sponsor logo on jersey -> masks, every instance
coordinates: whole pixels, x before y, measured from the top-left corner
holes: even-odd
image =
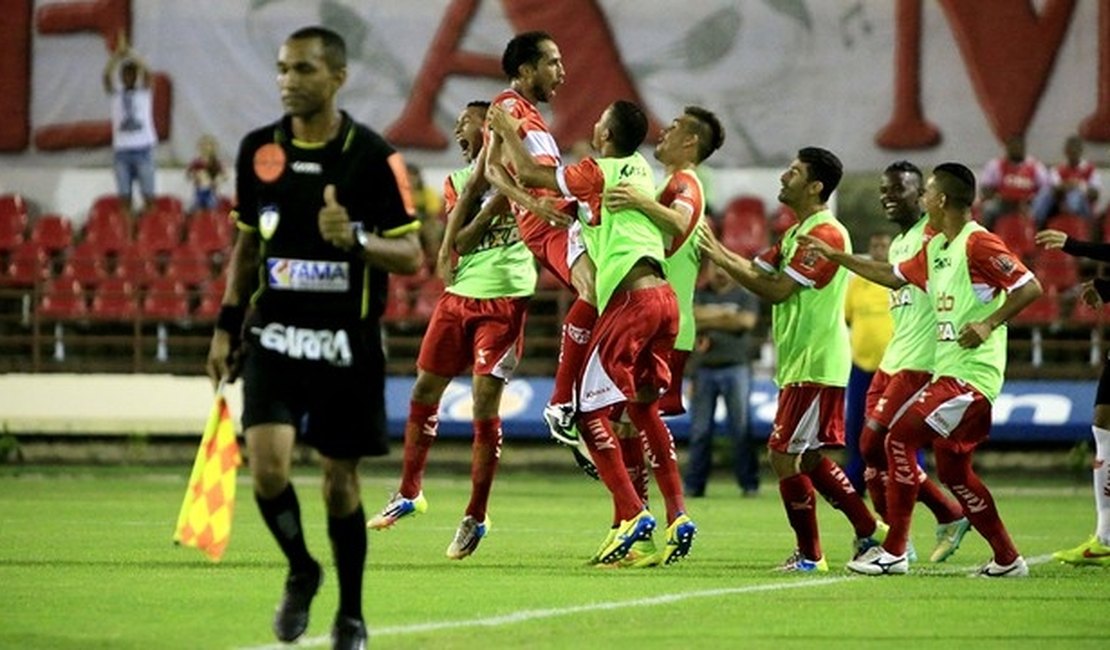
[[[266,259],[268,283],[269,287],[276,290],[335,293],[348,291],[350,284],[348,263],[340,261],[324,261],[277,258]]]
[[[353,359],[349,336],[345,330],[318,330],[289,326],[279,323],[270,323],[262,328],[251,328],[254,334],[258,335],[260,344],[264,348],[293,359],[317,361],[325,361],[334,366],[351,366]]]
[[[280,213],[277,205],[265,205],[260,208],[259,213],[259,231],[262,238],[268,240],[272,237],[278,226],[280,219]]]
[[[313,174],[318,175],[322,174],[322,167],[320,163],[312,161],[294,161],[291,165],[292,170],[296,173],[305,174]]]

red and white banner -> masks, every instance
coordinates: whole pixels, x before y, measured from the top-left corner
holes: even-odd
[[[324,24],[345,35],[349,48],[349,77],[340,102],[354,115],[388,136],[412,160],[425,166],[452,167],[460,160],[450,135],[455,114],[468,100],[491,97],[505,85],[498,60],[512,34],[541,28],[555,36],[564,57],[568,79],[549,108],[553,129],[563,148],[587,136],[598,114],[614,98],[641,100],[657,125],[665,124],[687,104],[703,105],[721,115],[729,135],[715,166],[775,167],[790,159],[798,147],[815,143],[836,150],[850,170],[874,170],[901,156],[925,166],[953,158],[975,166],[1000,153],[1005,136],[1025,132],[1030,153],[1051,162],[1060,158],[1064,137],[1077,131],[1087,139],[1089,157],[1105,162],[1110,140],[1110,0],[705,0],[677,3],[670,0],[318,0],[118,0],[52,1],[0,0],[0,166],[97,166],[109,163],[107,119],[110,106],[99,82],[110,44],[122,29],[157,76],[157,123],[163,143],[158,155],[163,166],[187,163],[201,134],[215,134],[229,158],[243,133],[278,116],[280,109],[275,80],[275,53],[286,35],[305,24]]]

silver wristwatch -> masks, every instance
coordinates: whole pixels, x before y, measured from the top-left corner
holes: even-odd
[[[365,228],[363,223],[359,222],[352,222],[351,225],[352,233],[358,248],[365,250],[370,240],[370,233]]]

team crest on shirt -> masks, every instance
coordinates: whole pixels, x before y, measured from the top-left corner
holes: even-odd
[[[802,266],[809,269],[814,269],[820,258],[820,254],[815,248],[805,248],[802,252],[800,262]]]
[[[266,205],[261,208],[259,212],[259,232],[263,239],[267,240],[271,239],[278,226],[280,219],[280,213],[276,205]]]
[[[1016,267],[1015,261],[1009,255],[996,255],[991,258],[991,263],[1005,275],[1009,275],[1013,273]]]

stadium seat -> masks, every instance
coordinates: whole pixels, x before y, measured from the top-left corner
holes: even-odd
[[[26,287],[31,287],[48,276],[50,269],[46,252],[33,241],[25,241],[11,251],[8,266],[2,282],[7,286]]]
[[[1060,213],[1048,218],[1045,224],[1045,228],[1063,231],[1071,238],[1083,241],[1088,241],[1091,236],[1091,225],[1089,221],[1083,217],[1074,214]]]
[[[127,217],[120,212],[103,211],[101,212],[90,212],[90,216],[83,229],[84,237],[83,241],[94,243],[101,252],[117,252],[128,247],[131,243],[130,230],[130,222]]]
[[[1033,257],[1032,270],[1044,287],[1051,287],[1062,292],[1074,287],[1079,282],[1078,263],[1076,258],[1058,249],[1037,249]]]
[[[21,196],[17,194],[5,194],[0,196],[0,252],[10,252],[25,241],[28,225],[28,218],[25,204]]]
[[[798,222],[797,216],[789,207],[780,204],[778,208],[773,214],[771,218],[771,231],[776,238],[780,238],[788,229]]]
[[[79,281],[73,278],[60,277],[54,280],[48,281],[44,286],[43,295],[38,308],[38,314],[41,319],[53,321],[62,321],[83,319],[87,314],[87,308],[84,289]]]
[[[416,290],[410,318],[416,322],[425,323],[430,320],[436,304],[444,289],[444,284],[438,276],[431,276]]]
[[[136,242],[149,251],[156,252],[168,252],[177,247],[181,240],[181,224],[171,214],[154,211],[143,215],[139,221]]]
[[[95,245],[88,242],[82,242],[70,251],[62,275],[70,277],[77,280],[85,287],[90,289],[95,287],[108,276],[106,255]]]
[[[182,201],[175,196],[169,195],[156,195],[154,198],[150,207],[155,211],[177,217],[179,224],[184,218],[184,211]]]
[[[385,309],[382,320],[387,323],[396,323],[403,322],[410,318],[411,308],[411,301],[410,291],[400,275],[390,274],[389,279],[389,284]]]
[[[167,266],[164,275],[182,283],[188,287],[198,287],[210,279],[212,275],[211,271],[212,265],[211,258],[203,251],[187,245],[180,245],[171,251]]]
[[[225,253],[230,247],[233,240],[233,225],[225,213],[221,213],[217,211],[198,211],[186,223],[186,243],[207,253]]]
[[[1094,309],[1081,299],[1076,300],[1069,319],[1069,324],[1074,326],[1091,327],[1110,324],[1110,305],[1104,305],[1101,310]]]
[[[142,312],[145,319],[163,322],[173,322],[187,319],[189,315],[189,309],[188,294],[184,284],[171,277],[161,277],[153,280],[147,288],[142,301]]]
[[[136,287],[142,288],[159,275],[156,252],[145,248],[137,242],[113,255],[115,263],[112,271],[112,275],[126,280]]]
[[[215,321],[220,309],[224,292],[226,287],[226,276],[221,276],[208,282],[199,289],[200,298],[197,306],[193,312],[193,318],[202,321]]]
[[[763,250],[769,245],[767,220],[762,200],[757,197],[741,195],[729,203],[720,222],[720,241],[727,248],[747,257],[751,257]]]
[[[38,244],[48,255],[54,255],[68,248],[72,242],[72,224],[68,219],[56,214],[41,215],[32,223],[30,240]]]
[[[1021,213],[1011,213],[1000,216],[996,219],[992,230],[999,238],[1003,240],[1012,251],[1020,257],[1025,258],[1034,253],[1036,249],[1035,239],[1035,225],[1031,217]]]
[[[108,277],[93,292],[92,300],[89,312],[90,318],[103,321],[129,321],[134,319],[137,313],[137,303],[134,285],[125,278],[117,277]]]
[[[1059,293],[1056,287],[1048,284],[1040,297],[1020,312],[1011,320],[1011,324],[1015,326],[1040,327],[1054,325],[1060,318],[1060,310]]]

